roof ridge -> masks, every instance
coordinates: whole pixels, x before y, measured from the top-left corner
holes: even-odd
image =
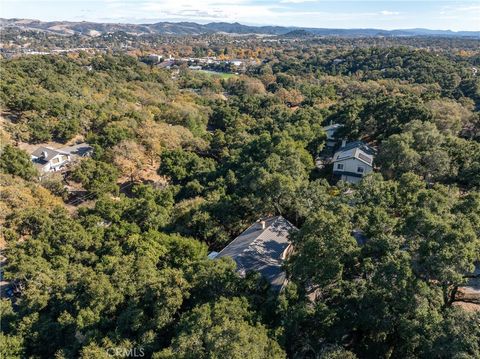
[[[221,253],[231,245],[235,242],[236,239],[240,237],[251,228],[261,222],[257,220],[239,234],[232,240],[221,250],[217,253],[219,254]],[[252,242],[256,240],[259,237],[257,236]],[[249,245],[250,246],[251,242]],[[262,232],[263,234],[263,231]]]
[[[252,244],[260,238],[267,230],[281,218],[284,218],[281,215],[277,216],[268,217],[266,218],[271,218],[273,219],[269,225],[264,228],[261,229],[261,233],[250,243],[250,245]],[[255,222],[257,223],[261,223],[263,221],[267,222],[266,221],[265,219]]]
[[[266,222],[268,219],[272,218],[270,219],[276,218],[267,226],[264,227],[266,228],[259,229],[260,233],[248,244],[248,248],[249,247],[263,235],[266,231],[269,228],[276,222],[281,218],[283,218],[284,217],[280,215],[278,216],[270,216],[264,217],[258,220],[253,223],[243,231],[225,246],[218,254],[222,253],[222,252],[235,242],[236,239],[240,237],[246,232],[254,226],[259,225],[262,221]]]
[[[66,152],[61,149],[56,149],[51,147],[45,146],[39,146],[39,147],[35,149],[32,153],[36,152],[40,150],[44,149],[56,152],[63,153],[68,153]]]

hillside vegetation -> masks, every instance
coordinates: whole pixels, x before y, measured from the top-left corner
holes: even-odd
[[[117,53],[26,56],[0,61],[1,108],[9,113],[0,159],[2,237],[6,242],[4,276],[13,289],[12,297],[2,300],[0,353],[7,358],[109,358],[110,348],[141,348],[146,358],[471,358],[480,357],[480,311],[466,311],[458,303],[457,292],[466,285],[480,258],[480,81],[472,69],[479,65],[479,52],[449,53],[399,46],[332,49],[307,40],[278,45],[268,58],[240,74],[226,78],[178,67],[178,71],[146,65],[135,57]],[[239,278],[232,259],[209,260],[207,253],[220,250],[253,222],[267,215],[282,215],[300,229],[290,237],[295,249],[284,265],[290,284],[278,295],[270,290],[266,281],[253,272]],[[315,159],[326,151],[326,134],[323,127],[331,123],[343,124],[338,137],[364,141],[376,148],[375,171],[357,185],[332,181],[331,168],[316,168]],[[50,140],[63,145],[81,137],[94,148],[92,157],[77,162],[61,179],[39,180],[35,168],[18,143],[41,144]],[[79,206],[62,192],[67,181],[83,188],[88,205]],[[362,243],[354,233],[368,239]]]

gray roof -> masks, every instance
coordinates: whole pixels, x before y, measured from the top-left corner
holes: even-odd
[[[335,133],[336,133],[338,129],[342,128],[343,126],[342,124],[334,123],[336,124],[331,124],[323,127],[323,130],[326,132],[328,141],[329,140],[334,140],[335,138]]]
[[[338,149],[338,151],[346,151],[357,148],[361,149],[363,151],[368,154],[372,155],[374,154],[374,150],[372,148],[362,141],[355,141],[353,142],[347,143],[346,145]]]
[[[56,150],[49,147],[42,147],[44,146],[37,148],[31,155],[38,158],[43,158],[48,160],[60,154],[66,155],[67,153],[60,150]]]
[[[331,124],[323,127],[323,130],[327,131],[331,130],[335,130],[343,127],[343,125],[338,123],[333,123],[335,124]]]
[[[289,245],[289,232],[297,228],[281,216],[276,216],[263,219],[258,221],[252,225],[237,237],[220,252],[216,258],[226,257],[230,257],[237,263],[237,272],[243,275],[249,271],[257,271],[272,285],[272,289],[279,291],[282,287],[285,281],[285,274],[282,268],[283,256],[285,251]],[[265,223],[264,229],[262,223]]]
[[[70,155],[74,155],[78,156],[83,157],[93,150],[93,147],[89,145],[86,143],[82,143],[78,144],[61,148],[61,151],[63,151],[70,154]]]
[[[333,157],[333,162],[342,161],[354,158],[370,166],[373,166],[374,151],[371,147],[364,143],[360,141],[357,141],[346,144],[345,146],[339,148],[335,153]]]

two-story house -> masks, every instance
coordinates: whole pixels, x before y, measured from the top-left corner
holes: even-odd
[[[342,180],[352,183],[357,183],[367,174],[373,171],[374,150],[362,141],[357,141],[346,144],[344,140],[341,147],[335,152],[333,159],[333,175]]]
[[[39,171],[41,173],[46,173],[60,170],[70,162],[71,158],[69,153],[61,150],[57,150],[47,147],[38,147],[31,155],[32,161]]]

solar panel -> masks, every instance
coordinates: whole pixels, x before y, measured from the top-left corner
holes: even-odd
[[[372,163],[372,159],[371,158],[367,156],[362,153],[360,153],[359,152],[358,157],[361,159],[370,164]]]

